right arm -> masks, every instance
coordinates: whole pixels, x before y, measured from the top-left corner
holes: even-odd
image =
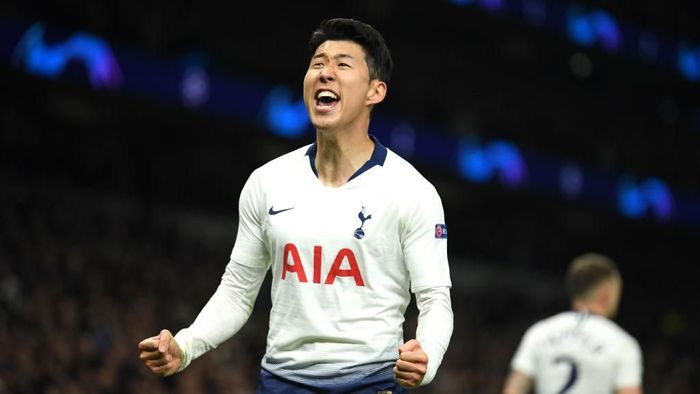
[[[239,331],[246,322],[252,312],[254,303],[268,268],[249,267],[236,262],[232,259],[227,266],[219,287],[201,311],[191,326],[178,332],[175,338],[182,351],[182,362],[177,371],[181,371],[188,366],[190,362],[222,343]]]
[[[533,384],[532,379],[527,375],[519,371],[513,370],[509,375],[506,381],[502,394],[525,394],[529,393],[532,388]]]
[[[146,339],[139,343],[140,359],[152,372],[160,376],[169,376],[186,368],[189,364],[193,360],[227,340],[241,329],[249,317],[266,272],[266,268],[252,268],[237,263],[232,259],[228,264],[219,287],[201,311],[191,326],[182,330],[174,337],[169,330],[162,330],[160,334]]]
[[[262,233],[260,204],[262,200],[262,195],[258,173],[256,170],[249,178],[244,186],[239,199],[239,218],[238,231],[231,257],[217,289],[190,327],[181,330],[174,338],[169,330],[163,330],[160,335],[145,339],[139,344],[140,358],[151,371],[161,376],[167,376],[180,371],[187,367],[191,361],[217,346],[238,332],[248,319],[252,311],[255,300],[270,264]]]
[[[536,342],[536,326],[531,326],[524,334],[511,362],[511,367],[509,375],[504,384],[502,394],[526,394],[532,391],[536,374],[536,363],[535,361],[537,349]]]

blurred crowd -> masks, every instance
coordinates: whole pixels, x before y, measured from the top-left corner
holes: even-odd
[[[185,372],[165,379],[153,376],[138,360],[137,342],[166,328],[176,331],[191,322],[217,286],[235,237],[235,214],[226,219],[193,213],[184,208],[148,203],[126,195],[110,195],[63,184],[14,178],[0,173],[0,394],[9,393],[155,393],[252,393],[255,389],[260,360],[264,351],[269,303],[269,279],[262,288],[255,311],[242,331],[217,349],[194,362]],[[450,347],[435,382],[415,393],[499,393],[508,370],[508,363],[525,328],[540,316],[520,302],[510,302],[493,295],[465,299],[454,289],[455,330]],[[699,393],[700,367],[697,354],[683,353],[673,342],[660,339],[642,342],[645,360],[645,391],[656,394]],[[415,309],[409,309],[406,330],[409,336],[415,329]]]

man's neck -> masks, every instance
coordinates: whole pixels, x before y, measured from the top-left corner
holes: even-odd
[[[344,185],[357,170],[369,160],[374,150],[374,143],[369,137],[366,130],[361,132],[349,130],[345,131],[339,130],[333,131],[317,131],[316,141],[317,145],[317,151],[315,160],[315,164],[319,179],[324,185],[332,187],[338,187]]]
[[[593,314],[599,315],[605,317],[609,317],[604,306],[599,304],[595,302],[575,301],[572,306],[574,310],[581,312],[587,312]]]

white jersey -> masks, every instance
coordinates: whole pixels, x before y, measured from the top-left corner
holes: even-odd
[[[314,172],[315,144],[303,147],[271,161],[254,171],[243,188],[239,203],[240,219],[238,233],[229,265],[234,263],[257,272],[270,270],[272,277],[271,294],[272,304],[266,350],[261,366],[278,376],[304,383],[344,383],[394,365],[403,339],[404,314],[410,301],[410,292],[451,286],[447,255],[447,232],[441,200],[434,187],[407,162],[375,140],[375,150],[370,160],[342,187],[325,187]],[[198,355],[198,337],[207,342],[206,324],[195,322],[192,327],[175,337]],[[446,343],[441,343],[441,351],[435,358],[440,362]],[[209,319],[215,318],[216,312],[202,312]],[[218,310],[223,311],[227,304],[222,301]],[[451,309],[449,309],[449,333],[451,333]],[[215,346],[221,339],[210,341]]]
[[[536,394],[558,393],[577,394],[600,393],[614,393],[617,388],[641,386],[642,378],[642,358],[640,346],[636,340],[612,321],[602,316],[579,312],[569,311],[558,314],[533,325],[525,334],[511,364],[511,368],[529,376],[535,380]]]

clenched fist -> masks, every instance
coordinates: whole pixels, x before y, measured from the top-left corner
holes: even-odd
[[[395,380],[402,386],[408,388],[415,388],[421,383],[427,371],[428,358],[427,354],[423,351],[419,341],[415,339],[411,339],[399,348],[399,357],[394,368],[394,372]]]
[[[139,357],[142,362],[155,374],[163,377],[171,375],[178,371],[182,363],[182,352],[178,344],[170,331],[164,329],[156,336],[145,339],[138,344],[138,348],[140,352]]]

